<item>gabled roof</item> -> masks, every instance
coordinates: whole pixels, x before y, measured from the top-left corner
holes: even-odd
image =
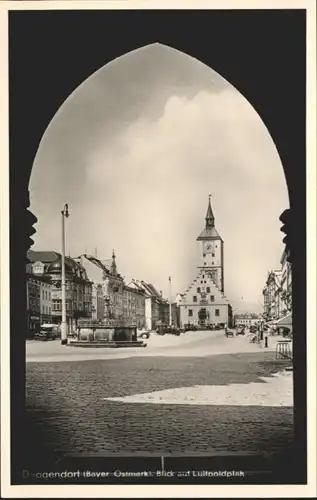
[[[148,295],[153,296],[153,291],[149,285],[150,284],[148,284],[143,281],[141,281],[141,283]]]
[[[109,274],[110,271],[109,270],[105,264],[104,261],[101,261],[97,258],[91,255],[84,254],[83,256],[89,261],[91,262],[104,272],[105,274]]]
[[[145,292],[145,289],[140,282],[134,279],[132,279],[132,280],[129,284],[128,286],[134,286],[134,288],[142,292]]]
[[[141,280],[141,281],[133,279],[129,286],[133,285],[141,290],[145,291],[147,295],[153,297],[157,298],[161,300],[164,300],[161,295],[156,289],[154,285],[145,282]]]
[[[207,283],[202,285],[198,282],[202,280],[197,279],[201,276],[202,272],[201,270],[197,275],[195,280],[191,284],[183,295],[181,301],[180,299],[180,304],[183,305],[191,304],[192,292],[194,295],[198,294],[202,298],[198,302],[192,305],[200,306],[202,302],[200,301],[208,301],[209,295],[214,295],[215,299],[215,304],[219,303],[224,304],[229,304],[229,301],[222,291],[218,288],[216,284],[208,273],[204,272],[206,274],[206,278]],[[202,290],[199,292],[196,291],[197,286]],[[207,292],[207,287],[209,287],[211,291]],[[202,289],[205,288],[205,291]]]
[[[161,295],[152,284],[148,283],[146,285],[153,295],[157,297],[158,298],[162,299],[162,296]]]

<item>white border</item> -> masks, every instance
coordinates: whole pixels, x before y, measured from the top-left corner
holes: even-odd
[[[153,1],[132,1],[128,0],[108,1],[30,1],[0,2],[0,94],[1,98],[0,129],[0,171],[1,245],[0,249],[1,267],[1,412],[1,494],[7,498],[48,498],[52,497],[93,498],[113,497],[140,498],[181,497],[185,498],[218,497],[228,498],[243,497],[275,497],[279,498],[312,497],[316,496],[316,309],[316,145],[316,7],[315,0],[243,0],[239,0]],[[307,107],[307,267],[309,271],[307,278],[307,372],[311,375],[307,377],[308,389],[307,407],[308,413],[308,485],[244,486],[209,486],[201,485],[171,486],[167,485],[159,486],[89,486],[10,486],[10,435],[9,431],[10,411],[9,378],[10,374],[9,351],[9,212],[9,180],[8,169],[9,161],[8,138],[8,37],[7,16],[8,10],[57,10],[136,9],[248,9],[307,9],[307,88],[308,92]]]
[[[220,10],[235,9],[233,10],[256,9],[303,9],[312,7],[313,0],[169,0],[89,0],[74,0],[62,1],[58,0],[44,1],[34,1],[22,0],[20,1],[1,1],[2,5],[9,10],[78,10],[82,9],[89,10],[105,10],[109,9],[113,10],[120,9],[128,10],[135,9],[145,9],[149,10],[168,9],[178,9],[201,10],[205,9]]]

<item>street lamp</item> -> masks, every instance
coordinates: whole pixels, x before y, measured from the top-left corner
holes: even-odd
[[[171,295],[171,278],[169,275],[169,325],[171,328],[172,324],[172,312]]]
[[[65,218],[69,218],[68,205],[69,204],[65,204],[64,208],[61,212],[62,218],[62,311],[61,334],[61,344],[63,345],[67,344],[67,329],[66,306],[66,291],[65,268]]]

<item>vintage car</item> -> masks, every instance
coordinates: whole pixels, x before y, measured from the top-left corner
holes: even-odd
[[[172,326],[162,324],[157,327],[156,332],[159,336],[160,335],[170,334],[179,336],[181,333],[180,329],[173,325],[170,325]]]
[[[146,331],[148,330],[142,329],[137,329],[137,337],[139,338],[148,339],[150,336],[150,332]]]
[[[35,334],[35,340],[44,340],[42,341],[54,340],[61,337],[61,331],[59,326],[58,325],[50,324],[44,324],[40,327],[40,331]]]
[[[184,332],[191,331],[197,331],[198,329],[195,325],[189,324],[185,324],[184,327]]]

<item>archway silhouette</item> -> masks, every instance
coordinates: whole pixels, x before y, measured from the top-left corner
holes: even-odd
[[[29,205],[28,185],[33,162],[44,131],[60,106],[78,85],[96,70],[116,58],[142,46],[158,41],[191,56],[217,71],[239,91],[252,105],[268,128],[279,152],[285,172],[289,193],[291,210],[299,221],[296,242],[293,242],[293,279],[294,325],[297,331],[306,330],[305,309],[305,229],[305,61],[301,59],[305,45],[305,24],[303,16],[297,24],[294,12],[285,19],[282,12],[276,12],[272,22],[267,12],[265,24],[262,17],[245,15],[246,23],[236,23],[221,11],[210,20],[205,12],[187,13],[175,32],[177,13],[171,12],[169,20],[163,25],[160,15],[155,22],[153,13],[134,13],[121,24],[120,33],[115,33],[115,19],[118,13],[109,14],[104,28],[105,17],[99,12],[90,12],[84,21],[80,13],[75,15],[70,12],[49,14],[37,12],[26,24],[22,12],[16,12],[11,17],[11,58],[10,149],[11,219],[10,223],[11,241],[11,366],[24,365],[25,349],[22,332],[25,324],[25,292],[21,285],[24,275],[25,258],[34,229],[34,216],[26,209]],[[295,364],[297,364],[295,396],[305,396],[305,334],[299,340],[294,338]],[[15,377],[11,384],[12,406],[16,415],[21,413],[16,410],[24,396],[24,370],[15,370]],[[292,120],[285,121],[290,106],[285,87],[298,97],[293,103]],[[144,28],[134,29],[133,34],[128,41],[122,39],[121,34],[130,24]],[[17,451],[12,460],[18,460],[20,416],[14,427]],[[58,23],[58,40],[53,34],[50,25],[54,16]],[[87,22],[93,23],[90,39],[83,40]],[[305,429],[305,402],[303,397],[301,429]],[[285,31],[288,22],[289,33],[281,38],[279,28],[282,22]],[[44,61],[39,54],[39,45],[47,51]],[[187,35],[193,31],[197,33],[194,40]],[[302,455],[305,438],[298,450]],[[22,43],[18,32],[26,34]],[[255,61],[251,49],[259,53]],[[69,29],[70,19],[72,23],[72,38]],[[252,44],[247,40],[247,34],[252,37]],[[226,37],[235,43],[226,43]],[[54,80],[54,88],[48,89]],[[88,53],[85,57],[83,45]],[[26,68],[29,76],[25,80]],[[269,67],[272,75],[267,74]]]

